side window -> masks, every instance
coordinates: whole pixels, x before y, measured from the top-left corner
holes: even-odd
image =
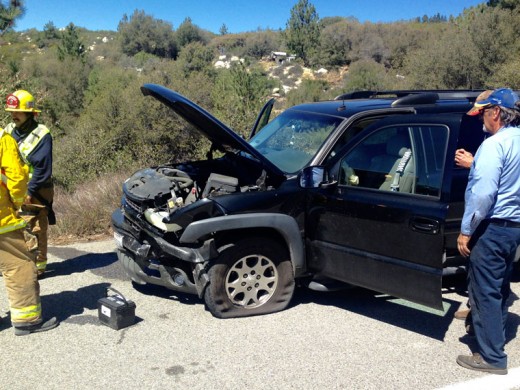
[[[351,139],[375,121],[382,118],[381,116],[372,116],[370,117],[361,119],[346,129],[338,140],[329,154],[326,160],[329,160],[335,156],[348,142]]]
[[[370,135],[349,151],[340,164],[339,185],[354,186],[379,190],[435,196],[439,196],[442,180],[442,175],[448,136],[447,128],[443,126],[394,126],[383,128]]]

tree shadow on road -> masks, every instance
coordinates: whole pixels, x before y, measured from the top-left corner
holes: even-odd
[[[115,279],[129,280],[121,267],[111,267],[117,260],[117,256],[115,252],[99,253],[92,253],[80,251],[74,249],[66,248],[60,252],[60,248],[53,248],[52,254],[58,253],[63,260],[59,261],[49,261],[44,277],[47,278],[58,276],[70,275],[74,273],[81,273],[87,271],[96,271],[104,276]]]

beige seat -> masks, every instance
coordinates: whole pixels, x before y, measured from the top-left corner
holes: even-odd
[[[401,158],[406,150],[410,148],[409,137],[405,134],[397,134],[388,140],[386,147],[386,153],[381,155],[374,156],[371,160],[370,169],[374,172],[390,172],[396,160]]]
[[[375,172],[386,172],[385,180],[379,187],[380,190],[401,192],[412,193],[415,186],[415,166],[408,136],[404,134],[398,134],[387,141],[386,150],[386,154],[375,156],[371,162],[371,170]]]

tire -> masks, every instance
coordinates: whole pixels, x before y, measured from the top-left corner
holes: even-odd
[[[217,318],[228,318],[252,316],[277,312],[286,308],[292,297],[295,285],[292,265],[286,248],[278,242],[272,239],[248,238],[239,241],[223,250],[208,272],[209,282],[204,294],[204,298],[207,309]]]

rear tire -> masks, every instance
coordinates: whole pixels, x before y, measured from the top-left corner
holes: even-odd
[[[276,312],[286,308],[292,297],[295,285],[292,265],[286,248],[278,242],[272,239],[247,238],[239,241],[231,246],[224,249],[216,261],[208,271],[209,283],[204,294],[204,298],[207,309],[217,318],[227,318],[251,316]]]

